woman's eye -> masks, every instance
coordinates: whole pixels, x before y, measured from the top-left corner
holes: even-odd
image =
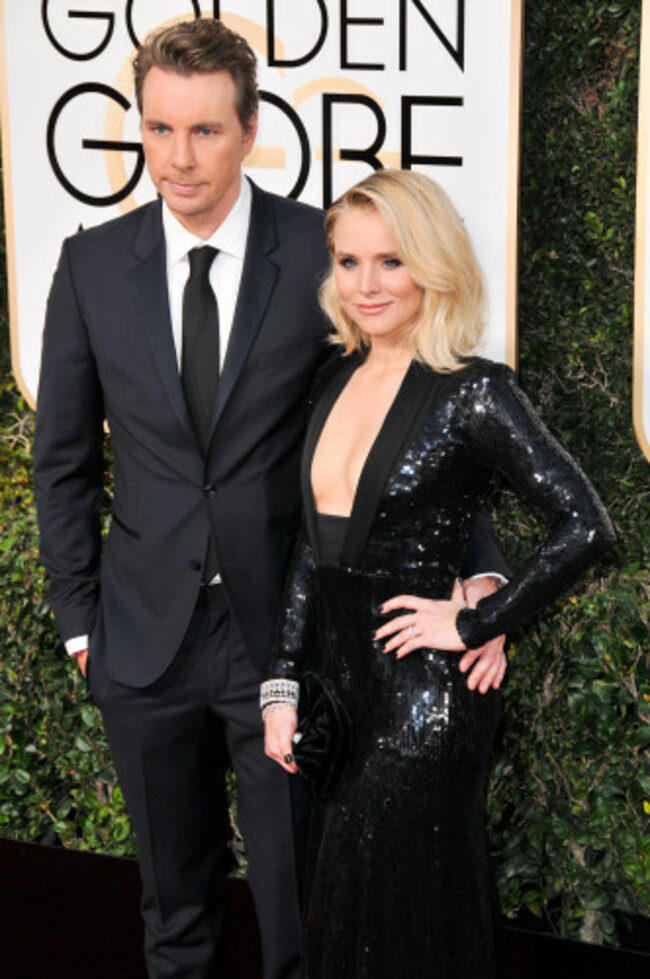
[[[340,259],[339,261],[339,265],[344,268],[352,268],[356,266],[358,262],[353,258],[348,256]]]
[[[393,257],[384,259],[383,263],[384,267],[389,268],[395,268],[399,267],[403,264],[400,259]]]

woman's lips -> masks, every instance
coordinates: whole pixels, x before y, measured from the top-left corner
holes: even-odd
[[[374,315],[383,312],[391,304],[385,301],[384,303],[368,304],[357,304],[357,310],[365,315]]]

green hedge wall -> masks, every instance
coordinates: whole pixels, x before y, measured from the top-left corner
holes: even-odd
[[[569,596],[512,639],[503,734],[495,759],[488,801],[489,827],[505,913],[534,912],[561,934],[610,943],[623,935],[628,916],[650,913],[650,665],[648,626],[650,607],[648,466],[635,443],[631,418],[634,204],[640,2],[527,0],[526,11],[521,188],[520,283],[520,368],[522,384],[553,430],[582,463],[605,501],[620,534],[617,548]],[[96,712],[74,667],[66,662],[47,608],[43,575],[37,564],[37,537],[31,486],[31,413],[16,390],[10,371],[5,279],[3,273],[0,338],[0,834],[10,838],[51,842],[118,855],[135,853],[129,822]],[[514,565],[540,533],[537,524],[505,487],[496,487],[494,503],[498,530]]]
[[[612,940],[625,915],[650,912],[650,654],[648,619],[650,609],[648,465],[635,442],[631,417],[634,212],[640,3],[529,1],[526,5],[522,157],[519,314],[521,383],[552,428],[583,465],[602,496],[620,534],[617,548],[570,596],[513,640],[503,743],[496,760],[489,805],[492,842],[500,865],[503,904],[510,913],[523,907],[545,916],[559,932],[595,941]],[[507,492],[499,499],[502,534],[513,554],[534,525]]]

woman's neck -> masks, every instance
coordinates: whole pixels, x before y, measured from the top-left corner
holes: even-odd
[[[411,350],[403,343],[387,342],[382,342],[375,337],[370,346],[364,365],[369,372],[383,373],[405,371],[413,358]]]

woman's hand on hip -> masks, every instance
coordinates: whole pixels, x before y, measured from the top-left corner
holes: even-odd
[[[458,611],[463,607],[475,605],[477,601],[467,602],[464,596],[462,582],[456,582],[450,601],[425,599],[415,596],[396,596],[385,603],[382,608],[383,613],[399,610],[408,610],[406,613],[393,619],[376,632],[375,639],[388,639],[384,647],[384,652],[395,652],[396,658],[401,658],[419,648],[433,648],[445,651],[465,651],[458,665],[462,673],[469,672],[467,682],[468,688],[483,693],[499,687],[505,674],[507,662],[504,650],[504,636],[497,637],[478,649],[467,650],[458,633],[455,624]]]
[[[401,595],[390,599],[384,603],[381,610],[384,614],[400,610],[405,613],[392,619],[375,632],[375,639],[381,640],[387,639],[383,652],[395,652],[395,656],[399,659],[420,648],[431,648],[450,651],[460,651],[466,648],[456,628],[456,620],[458,613],[465,605],[461,587],[459,583],[455,588],[450,600],[433,600],[410,595]]]

